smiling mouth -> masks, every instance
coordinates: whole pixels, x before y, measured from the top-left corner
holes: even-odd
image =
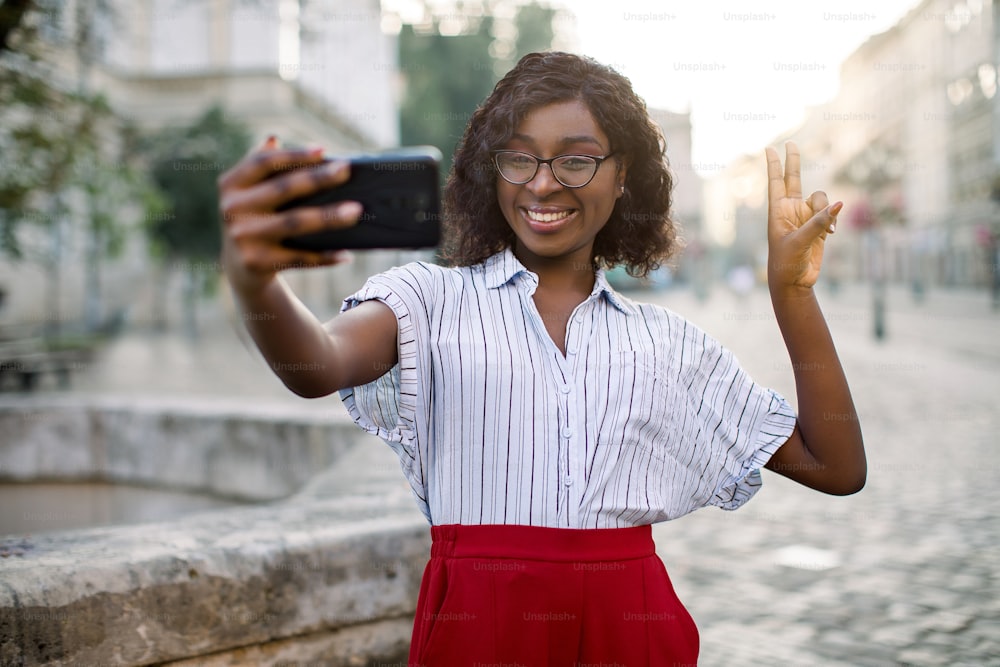
[[[522,212],[525,218],[532,222],[544,224],[550,224],[559,222],[568,218],[576,213],[576,209],[568,209],[551,212],[545,212],[537,211],[526,208],[522,208]]]

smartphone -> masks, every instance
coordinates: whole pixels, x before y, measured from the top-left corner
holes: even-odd
[[[291,201],[280,207],[279,211],[304,206],[321,206],[344,200],[358,201],[364,207],[357,224],[348,228],[291,236],[282,240],[282,245],[289,248],[318,251],[333,249],[415,249],[436,247],[440,239],[440,201],[439,168],[442,156],[439,150],[431,145],[397,149],[383,153],[350,156],[350,179],[342,185]]]

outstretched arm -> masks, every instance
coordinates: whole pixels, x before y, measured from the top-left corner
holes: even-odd
[[[345,262],[344,254],[291,250],[281,246],[281,239],[293,233],[306,233],[355,225],[361,211],[358,203],[344,202],[320,208],[295,208],[279,213],[274,210],[283,203],[308,194],[344,183],[349,176],[347,163],[321,165],[322,150],[281,150],[273,137],[219,178],[220,210],[222,214],[222,262],[247,329],[274,373],[294,392],[305,397],[321,397],[343,388],[363,384],[375,379],[396,363],[397,320],[389,307],[376,301],[366,302],[322,324],[294,294],[278,275],[283,269],[317,267]]]
[[[864,486],[867,468],[860,425],[846,377],[813,289],[819,274],[826,237],[835,231],[836,217],[842,207],[841,201],[829,206],[826,194],[818,190],[803,200],[800,177],[800,155],[796,144],[788,142],[784,170],[774,148],[766,148],[769,183],[768,230],[768,283],[775,315],[789,354],[794,374],[798,404],[798,418],[795,431],[764,467],[812,488],[831,494],[845,495],[857,492]]]

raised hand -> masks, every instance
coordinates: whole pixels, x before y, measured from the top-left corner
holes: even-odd
[[[218,179],[223,240],[222,261],[228,278],[237,291],[256,290],[267,284],[280,270],[331,265],[349,261],[350,257],[346,251],[316,252],[287,249],[280,242],[288,236],[350,226],[356,223],[363,209],[358,202],[341,202],[321,207],[303,207],[275,213],[276,208],[293,199],[342,184],[349,179],[349,164],[343,161],[323,164],[322,149],[283,150],[279,148],[275,138],[271,137],[259,147],[253,150]]]
[[[825,240],[828,234],[834,233],[838,215],[843,205],[842,201],[829,205],[827,195],[821,191],[815,191],[806,199],[802,198],[799,149],[794,142],[787,142],[784,172],[776,149],[769,147],[765,149],[768,173],[768,283],[771,290],[787,288],[811,288],[818,278],[822,262]]]

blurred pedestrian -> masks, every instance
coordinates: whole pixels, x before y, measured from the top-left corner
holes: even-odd
[[[802,198],[797,147],[787,144],[784,170],[774,149],[766,150],[769,179],[769,283],[774,309],[795,370],[799,415],[782,396],[754,382],[717,341],[666,308],[630,301],[609,286],[603,270],[622,263],[642,277],[676,249],[662,137],[626,78],[589,59],[558,52],[525,55],[472,116],[455,156],[445,195],[448,268],[419,261],[373,276],[326,325],[319,322],[277,276],[279,266],[322,266],[345,261],[341,253],[292,252],[279,245],[284,236],[353,224],[361,211],[349,204],[272,213],[282,203],[347,180],[346,165],[282,172],[292,164],[321,162],[320,151],[281,150],[272,139],[220,178],[225,267],[242,310],[270,316],[242,318],[271,366],[292,391],[311,397],[339,392],[353,419],[393,447],[432,532],[433,546],[418,598],[410,665],[516,664],[562,666],[595,663],[638,665],[695,664],[699,634],[654,550],[650,526],[710,505],[735,510],[758,491],[762,466],[830,494],[854,493],[865,483],[865,461],[857,412],[814,292],[826,237],[833,232],[840,207],[819,191]]]
[[[740,300],[745,299],[752,291],[756,282],[754,271],[750,265],[746,264],[740,264],[733,267],[727,272],[726,281],[732,293]]]

